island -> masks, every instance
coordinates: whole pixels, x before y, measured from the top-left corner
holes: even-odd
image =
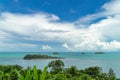
[[[85,52],[81,52],[81,54],[85,54]]]
[[[38,59],[63,59],[60,57],[56,57],[47,55],[37,54],[27,54],[29,55],[25,55],[23,59],[25,60]]]
[[[95,52],[95,54],[106,54],[103,52]]]
[[[60,53],[57,52],[53,52],[54,55],[58,55]]]

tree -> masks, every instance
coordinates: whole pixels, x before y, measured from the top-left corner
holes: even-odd
[[[50,80],[66,80],[66,76],[63,74],[56,74],[52,76],[54,77]]]
[[[98,78],[100,73],[101,73],[101,69],[98,67],[88,67],[90,68],[86,68],[84,71],[86,75],[87,74],[91,76],[92,78],[96,78],[97,79]]]
[[[112,68],[110,68],[108,74],[109,80],[115,80],[115,74]]]
[[[76,66],[71,66],[71,68],[68,68],[68,74],[69,72],[72,76],[76,76],[78,74],[78,70]]]
[[[56,61],[51,61],[48,65],[48,66],[51,70],[49,71],[52,73],[58,73],[62,72],[64,67],[64,63],[60,60],[54,60]]]
[[[78,80],[94,80],[96,79],[92,79],[89,75],[85,74],[83,74],[83,76],[82,74]]]

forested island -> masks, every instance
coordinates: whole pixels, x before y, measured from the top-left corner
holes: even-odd
[[[95,54],[106,54],[103,52],[95,52]]]
[[[18,65],[0,65],[0,80],[120,80],[120,79],[116,78],[115,74],[112,69],[109,69],[109,72],[107,73],[102,72],[101,68],[99,67],[91,67],[81,70],[80,70],[75,66],[71,66],[70,68],[66,68],[64,67],[64,63],[60,60],[53,60],[55,61],[51,61],[44,69],[45,70],[37,69],[35,65],[34,68],[27,67],[29,68],[25,69]]]
[[[61,57],[56,57],[47,55],[37,54],[27,54],[29,55],[25,55],[23,59],[27,60],[36,59],[61,59]]]
[[[57,52],[53,52],[54,55],[58,55],[60,53]]]

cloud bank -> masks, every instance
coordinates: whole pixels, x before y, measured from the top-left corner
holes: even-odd
[[[0,51],[8,51],[12,50],[13,52],[16,48],[17,51],[26,50],[40,51],[45,50],[45,51],[49,50],[56,51],[60,49],[62,50],[69,51],[116,51],[120,50],[120,24],[120,8],[119,10],[120,4],[120,0],[112,0],[111,2],[107,3],[101,7],[104,10],[95,14],[87,15],[85,17],[81,18],[76,21],[72,22],[62,22],[58,21],[61,19],[59,17],[53,14],[45,13],[25,14],[16,13],[4,12],[0,14]],[[98,19],[100,19],[99,21],[95,22],[94,21]],[[9,47],[9,49],[6,49],[6,47]]]

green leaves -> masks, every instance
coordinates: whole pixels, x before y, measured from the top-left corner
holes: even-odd
[[[3,75],[4,75],[3,71],[0,71],[0,80],[2,80]]]
[[[45,67],[40,77],[40,79],[38,78],[38,74],[36,66],[34,66],[33,70],[33,74],[31,74],[30,69],[28,69],[26,74],[24,79],[24,76],[21,75],[19,71],[16,70],[16,72],[18,76],[19,80],[45,80],[46,75],[47,71],[47,68],[49,67]]]
[[[48,66],[46,66],[43,71],[41,75],[40,80],[45,80],[46,75]]]
[[[10,80],[10,73],[6,73],[5,75],[4,73],[4,76],[6,80]]]
[[[38,80],[38,74],[36,66],[34,66],[34,70],[33,75],[34,80]]]
[[[24,78],[21,74],[19,77],[20,80],[24,80]]]
[[[32,74],[31,76],[30,71],[29,68],[25,77],[25,80],[32,80]]]
[[[89,76],[90,75],[85,74],[84,74],[80,76],[79,80],[95,80],[93,79]]]
[[[26,75],[24,79],[24,76],[20,74],[20,72],[16,70],[16,72],[18,76],[19,80],[32,80],[32,75],[30,74],[30,70],[28,68]]]
[[[19,80],[25,80],[23,75],[21,75],[19,71],[15,69],[16,72],[18,76]]]

